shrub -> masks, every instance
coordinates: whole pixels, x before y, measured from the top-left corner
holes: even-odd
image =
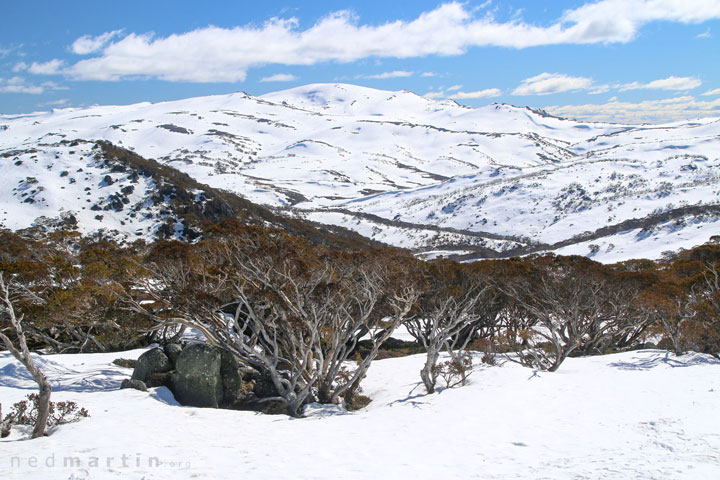
[[[80,408],[75,402],[69,401],[65,402],[50,402],[49,413],[47,424],[48,427],[57,426],[75,422],[90,416],[86,408]],[[26,399],[14,404],[11,411],[7,416],[16,418],[13,423],[20,425],[27,425],[34,426],[37,420],[39,404],[39,395],[35,394],[29,394]]]
[[[472,356],[466,352],[465,352],[447,361],[437,364],[433,368],[433,373],[444,381],[446,388],[451,388],[458,385],[465,385],[467,378],[471,372],[472,368]]]

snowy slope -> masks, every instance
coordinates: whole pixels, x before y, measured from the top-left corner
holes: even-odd
[[[315,84],[256,97],[241,93],[153,104],[90,107],[24,115],[0,115],[0,167],[15,184],[28,172],[13,172],[16,151],[40,150],[39,167],[49,167],[47,156],[59,155],[65,163],[83,162],[83,152],[56,152],[62,140],[106,140],[185,172],[205,185],[235,192],[252,201],[278,208],[284,213],[331,224],[340,224],[380,241],[421,250],[458,250],[483,254],[484,249],[510,253],[519,247],[555,250],[568,247],[583,255],[595,251],[595,258],[606,261],[629,258],[643,252],[656,258],[662,251],[695,246],[720,233],[717,211],[674,214],[678,225],[652,221],[652,233],[638,229],[631,235],[604,235],[596,241],[573,240],[573,245],[557,245],[582,234],[686,206],[719,205],[720,118],[642,126],[578,122],[508,105],[491,105],[473,110],[450,101],[434,101],[406,91],[390,92],[343,84]],[[8,228],[30,223],[40,209],[26,211],[21,215],[0,219]],[[4,211],[15,210],[18,198],[5,189],[0,194]],[[62,200],[66,211],[82,209],[76,197]],[[48,202],[44,216],[56,216],[59,210]],[[133,236],[138,228],[135,224],[127,232]]]
[[[658,349],[567,360],[557,373],[537,373],[514,364],[475,367],[468,386],[426,396],[418,379],[423,356],[375,361],[363,386],[373,403],[361,411],[346,414],[335,407],[309,406],[303,420],[248,412],[180,407],[165,387],[150,389],[149,393],[117,389],[131,371],[110,364],[115,357],[137,357],[141,350],[111,354],[48,355],[38,359],[53,383],[53,400],[73,400],[89,410],[91,417],[60,428],[49,437],[22,442],[23,432],[16,428],[9,438],[0,440],[0,476],[4,479],[175,479],[196,478],[337,479],[395,478],[564,479],[679,479],[710,480],[720,477],[720,383],[720,362],[708,356],[693,354],[675,358]],[[0,397],[6,406],[34,390],[33,382],[5,352],[0,355]],[[67,457],[77,459],[79,466],[64,466]]]
[[[147,200],[156,192],[156,186],[152,179],[141,176],[133,178],[126,172],[115,171],[96,157],[97,151],[93,144],[83,143],[72,144],[59,144],[17,153],[2,159],[13,167],[4,169],[0,181],[0,189],[5,197],[0,210],[0,223],[13,230],[28,227],[30,221],[44,217],[52,217],[58,214],[65,217],[72,216],[83,234],[103,229],[122,231],[144,237],[152,237],[166,215],[159,212],[164,208]],[[114,206],[106,199],[117,199]]]

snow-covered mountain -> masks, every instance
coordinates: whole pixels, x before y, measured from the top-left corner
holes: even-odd
[[[148,193],[156,188],[151,177],[134,178],[134,188],[127,192],[134,173],[119,171],[93,154],[94,141],[103,140],[184,172],[201,184],[236,193],[254,202],[274,208],[278,213],[351,229],[375,240],[436,255],[451,252],[470,257],[504,255],[546,250],[587,255],[605,261],[660,256],[663,251],[695,246],[720,233],[720,119],[714,118],[663,125],[629,125],[585,123],[548,116],[544,112],[504,105],[470,109],[452,102],[431,100],[408,92],[390,92],[343,84],[317,84],[256,97],[241,93],[161,103],[54,110],[48,113],[0,116],[0,224],[15,229],[29,226],[38,217],[74,216],[82,229],[112,228],[130,236],[153,235],[161,224],[182,226],[160,203],[147,204]]]

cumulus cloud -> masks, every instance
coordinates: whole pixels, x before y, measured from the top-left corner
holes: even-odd
[[[398,78],[409,77],[413,75],[413,72],[408,71],[396,70],[397,71],[385,72],[378,74],[360,76],[359,78],[374,79],[381,79]]]
[[[451,99],[455,100],[472,99],[480,99],[497,97],[503,94],[502,90],[496,88],[492,88],[469,92],[465,92],[461,90],[462,86],[460,85],[455,85],[447,88],[439,88],[438,90],[430,91],[423,95],[425,98],[432,99]]]
[[[704,96],[711,96],[720,95],[720,88],[716,88],[708,91],[702,94]]]
[[[502,96],[503,92],[500,89],[494,88],[471,92],[467,92],[459,91],[447,97],[455,100],[466,99],[490,98]]]
[[[606,93],[611,89],[610,85],[602,84],[604,85],[594,85],[588,92],[588,94],[595,95],[599,94]]]
[[[15,74],[16,73],[27,70],[30,67],[26,63],[21,61],[13,66],[12,70]]]
[[[679,77],[671,76],[667,78],[655,80],[645,84],[637,82],[619,85],[617,87],[620,91],[624,91],[642,89],[680,90],[690,90],[699,87],[702,83],[702,81],[693,77]]]
[[[45,82],[40,85],[30,84],[23,77],[15,76],[8,79],[0,79],[0,93],[14,93],[33,94],[37,95],[42,94],[48,91],[63,90],[68,88],[56,84],[53,82]]]
[[[292,74],[275,74],[270,76],[261,78],[259,82],[287,82],[294,81],[299,78]]]
[[[546,72],[523,80],[521,84],[513,90],[512,94],[521,96],[528,95],[545,95],[559,93],[576,90],[586,90],[591,88],[593,84],[592,79],[584,77],[574,77],[563,74]]]
[[[43,63],[33,62],[27,69],[30,73],[34,74],[43,75],[55,75],[63,73],[64,63],[62,60],[54,59]]]
[[[37,94],[42,94],[45,90],[40,86],[30,85],[25,82],[25,79],[17,76],[7,79],[0,78],[0,93],[14,93]]]
[[[662,123],[704,117],[711,117],[720,116],[720,99],[708,101],[700,101],[691,96],[683,96],[660,100],[650,100],[636,103],[613,100],[603,104],[570,105],[564,106],[548,106],[543,109],[554,115],[579,119],[579,120],[624,123]]]
[[[598,2],[588,3],[576,9],[566,12],[563,16],[562,21],[571,25],[564,30],[569,37],[574,39],[579,43],[603,43],[626,42],[633,40],[642,26],[653,21],[669,21],[690,24],[697,24],[708,20],[720,18],[720,3],[716,0],[695,0],[691,2],[684,0],[603,0]]]
[[[122,30],[114,30],[116,31],[107,32],[95,37],[87,35],[80,37],[74,41],[70,48],[73,53],[80,55],[85,55],[98,52],[114,38],[118,36],[122,33]]]
[[[445,98],[445,92],[441,91],[432,91],[422,95],[426,98],[431,99],[440,99]]]
[[[73,42],[72,50],[78,54],[101,53],[96,56],[79,61],[65,69],[66,75],[79,80],[116,80],[132,78],[154,78],[169,81],[208,82],[233,82],[245,80],[248,69],[269,64],[296,65],[312,65],[327,61],[350,62],[369,57],[408,58],[436,55],[461,55],[472,47],[493,46],[523,48],[542,45],[628,42],[635,38],[641,28],[649,22],[666,21],[697,24],[712,19],[720,19],[720,1],[712,0],[601,0],[567,11],[552,24],[540,26],[529,24],[517,18],[504,22],[496,21],[492,14],[483,9],[456,2],[446,3],[409,21],[398,20],[379,25],[360,24],[355,15],[348,11],[333,12],[308,28],[302,30],[297,19],[272,18],[261,26],[244,26],[227,29],[212,26],[165,37],[133,33],[123,36],[115,30],[96,37],[84,36]]]

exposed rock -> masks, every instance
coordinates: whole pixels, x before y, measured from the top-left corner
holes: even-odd
[[[254,405],[253,409],[269,415],[288,415],[288,408],[286,404],[282,402],[278,401],[271,401],[269,402],[260,402]]]
[[[176,360],[176,370],[171,377],[171,388],[177,400],[184,405],[218,408],[223,401],[223,387],[220,373],[221,367],[221,355],[219,350],[204,344],[193,344],[184,348]]]
[[[165,345],[164,350],[166,355],[169,359],[172,366],[175,367],[177,359],[180,354],[182,350],[182,346],[176,343],[172,343]]]
[[[147,383],[148,387],[156,387],[163,386],[170,387],[171,383],[171,372],[166,372],[164,373],[152,373]]]
[[[147,385],[142,381],[134,379],[124,379],[121,384],[121,389],[125,389],[129,388],[134,389],[141,391],[147,391]]]
[[[259,398],[264,398],[277,396],[278,394],[277,390],[269,375],[260,374],[258,379],[255,382],[253,390],[254,395]]]
[[[276,396],[276,390],[269,378],[264,378],[257,370],[241,366],[233,355],[224,349],[204,344],[192,344],[183,348],[180,344],[167,344],[163,349],[157,348],[150,350],[139,357],[132,379],[122,383],[124,388],[136,388],[144,390],[148,387],[167,386],[173,393],[177,401],[183,405],[217,408],[266,409],[269,404],[257,401],[262,397]]]
[[[143,382],[148,382],[151,374],[158,373],[166,373],[171,371],[172,367],[168,358],[161,348],[154,348],[142,354],[138,359],[132,377],[133,380],[139,380]]]
[[[222,400],[222,406],[231,406],[236,405],[244,399],[245,395],[243,388],[243,378],[239,369],[238,363],[231,353],[223,349],[219,349],[221,358],[220,373],[222,387],[223,391]]]
[[[133,359],[129,359],[120,358],[113,360],[112,364],[125,368],[135,368],[136,364],[137,364],[137,360]]]
[[[241,376],[244,382],[255,382],[257,381],[262,377],[259,371],[251,367],[240,367],[239,370]]]

